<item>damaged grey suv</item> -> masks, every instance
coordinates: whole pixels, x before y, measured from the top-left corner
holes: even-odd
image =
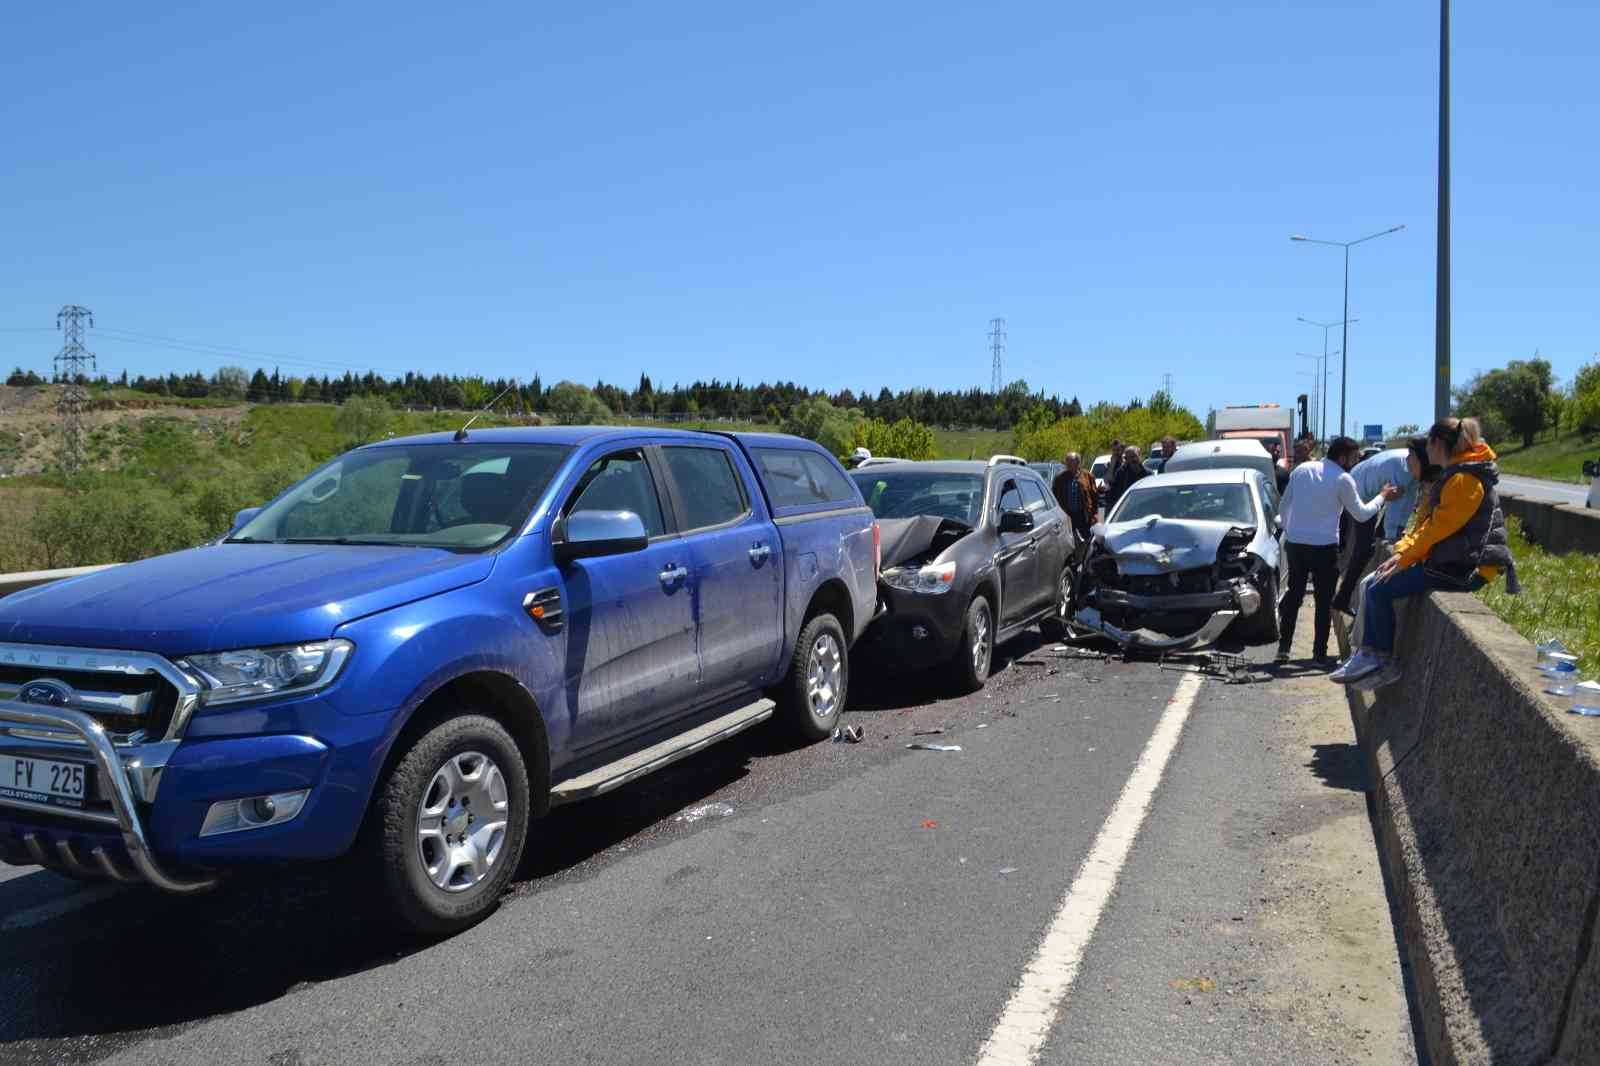
[[[1104,523],[1095,527],[1072,618],[1073,626],[1108,636],[1125,646],[1172,652],[1212,643],[1232,627],[1234,636],[1250,644],[1277,640],[1277,606],[1284,575],[1276,494],[1262,473],[1253,469],[1209,469],[1159,475],[1141,480],[1128,489]]]
[[[908,669],[935,666],[948,670],[955,687],[965,692],[981,688],[988,677],[995,646],[1037,623],[1054,636],[1063,633],[1074,590],[1075,535],[1045,481],[1020,458],[998,455],[988,461],[902,462],[855,470],[851,475],[880,523],[881,545],[880,611],[862,638],[861,655],[884,667]]]

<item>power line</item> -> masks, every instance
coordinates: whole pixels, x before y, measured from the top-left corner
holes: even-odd
[[[1002,365],[1006,339],[1005,318],[991,318],[989,338],[992,357],[992,381],[991,390],[996,396],[1001,393],[1003,386],[1003,374]]]
[[[118,329],[103,329],[101,335],[128,342],[167,347],[174,349],[241,358],[269,359],[279,363],[304,366],[316,369],[333,369],[364,373],[372,370],[372,366],[361,366],[324,360],[320,361],[304,359],[286,354],[141,333]]]
[[[93,326],[92,311],[79,305],[66,305],[58,312],[57,326],[64,334],[64,345],[54,358],[55,369],[64,383],[56,395],[57,412],[60,419],[60,464],[67,474],[78,472],[82,464],[83,413],[87,404],[87,391],[79,382],[86,377],[85,370],[95,370],[95,357],[83,345],[84,323]]]

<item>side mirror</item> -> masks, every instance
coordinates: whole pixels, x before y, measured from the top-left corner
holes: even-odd
[[[237,530],[256,517],[261,511],[262,507],[252,507],[239,510],[234,517],[231,530]]]
[[[561,520],[554,529],[552,543],[556,561],[564,563],[581,558],[609,556],[644,550],[649,542],[641,517],[630,511],[611,511],[585,510],[575,512]]]
[[[1000,518],[999,529],[1001,533],[1023,533],[1031,531],[1034,527],[1034,522],[1031,513],[1024,509],[1010,509],[1002,512]]]
[[[1584,461],[1582,471],[1584,476],[1590,478],[1600,477],[1600,461],[1592,460]]]

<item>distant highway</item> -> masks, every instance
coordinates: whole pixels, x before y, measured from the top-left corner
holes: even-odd
[[[1500,476],[1499,487],[1503,491],[1534,500],[1583,506],[1587,497],[1587,486],[1544,479],[1504,475]]]

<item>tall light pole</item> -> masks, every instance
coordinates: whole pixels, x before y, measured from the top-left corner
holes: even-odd
[[[1439,99],[1436,300],[1436,339],[1434,407],[1436,421],[1449,417],[1451,373],[1451,303],[1450,116],[1449,50],[1450,40],[1450,1],[1441,0],[1440,37],[1440,76]]]
[[[1341,383],[1340,426],[1344,425],[1346,412],[1348,358],[1348,312],[1350,247],[1406,229],[1405,225],[1401,224],[1353,241],[1343,242],[1320,240],[1297,234],[1291,235],[1290,240],[1339,247],[1344,250],[1344,306],[1343,317],[1345,321],[1341,352]]]
[[[1329,354],[1328,349],[1328,330],[1337,326],[1346,326],[1360,321],[1346,317],[1345,321],[1330,323],[1317,322],[1298,315],[1296,320],[1322,329],[1324,334],[1323,356],[1324,362],[1323,366],[1324,374],[1322,401],[1323,407],[1319,421],[1319,436],[1325,434],[1326,422],[1326,360]],[[1342,354],[1342,350],[1331,354]]]
[[[1330,353],[1325,351],[1321,354],[1311,353],[1295,353],[1299,357],[1316,360],[1318,380],[1317,386],[1313,391],[1313,403],[1321,408],[1315,413],[1316,431],[1317,439],[1325,439],[1327,372],[1327,360]]]

